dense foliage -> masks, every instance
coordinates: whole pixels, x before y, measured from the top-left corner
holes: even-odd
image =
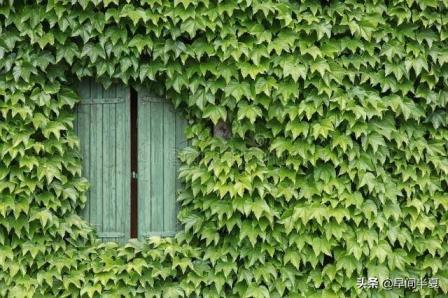
[[[270,297],[442,296],[448,292],[448,112],[448,0],[359,1],[271,0],[175,1],[147,0],[0,1],[0,296],[14,297],[151,295],[167,297],[187,296]],[[78,140],[73,130],[73,108],[78,99],[73,87],[77,78],[94,77],[107,86],[115,79],[130,84],[152,84],[175,103],[193,123],[186,131],[192,145],[179,154],[183,164],[180,175],[186,186],[179,199],[182,206],[179,217],[185,228],[176,238],[133,241],[124,246],[99,242],[89,226],[75,214],[85,203],[88,184],[82,176]],[[405,290],[358,289],[355,281],[361,276],[394,277],[438,277],[440,289]],[[233,136],[227,140],[212,136],[212,124],[222,120],[229,122]]]

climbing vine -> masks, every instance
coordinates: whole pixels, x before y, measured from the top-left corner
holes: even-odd
[[[160,297],[202,296],[207,297],[441,297],[448,293],[448,212],[448,0],[353,1],[278,0],[168,1],[156,0],[0,1],[0,296],[11,297],[131,296]],[[91,76],[106,86],[117,80],[130,85],[147,84],[169,98],[192,123],[185,131],[192,144],[178,155],[182,162],[179,175],[185,186],[178,199],[183,230],[175,238],[132,240],[128,244],[100,243],[91,227],[76,214],[85,205],[88,185],[81,168],[79,141],[73,130],[73,109],[79,100],[74,88],[74,81]],[[369,276],[381,278],[438,278],[439,288],[358,289],[357,278]],[[213,124],[228,123],[230,134],[225,138],[213,136]]]

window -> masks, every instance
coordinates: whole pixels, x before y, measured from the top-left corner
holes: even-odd
[[[106,241],[115,241],[124,242],[131,238],[142,238],[154,235],[167,236],[174,235],[177,229],[176,213],[177,215],[176,194],[179,184],[177,180],[177,150],[186,145],[183,133],[186,123],[175,111],[169,102],[154,95],[148,90],[142,88],[137,92],[123,85],[113,85],[107,89],[91,80],[80,82],[78,89],[82,99],[76,109],[75,129],[80,139],[83,162],[83,175],[89,179],[90,185],[87,204],[81,215],[95,227],[100,238]]]

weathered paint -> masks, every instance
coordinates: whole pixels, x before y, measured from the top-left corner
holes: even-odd
[[[83,175],[88,178],[90,185],[87,204],[81,215],[96,228],[98,235],[102,240],[124,242],[129,239],[130,221],[129,215],[130,211],[130,143],[128,139],[130,134],[129,89],[121,85],[113,85],[107,89],[91,80],[85,80],[80,83],[78,88],[81,98],[76,110],[76,128],[81,144],[81,152],[83,159]]]
[[[100,238],[105,241],[126,242],[130,237],[130,203],[131,199],[130,182],[131,175],[130,164],[131,157],[130,104],[129,88],[123,85],[113,85],[106,90],[92,80],[81,81],[78,89],[82,100],[77,107],[75,128],[80,139],[83,162],[84,176],[88,178],[90,186],[86,208],[80,214],[96,228]],[[143,88],[138,88],[138,117],[137,121],[138,133],[138,172],[137,176],[138,186],[138,237],[143,238],[154,235],[165,236],[173,236],[180,227],[177,219],[178,205],[176,201],[176,193],[180,186],[177,176],[179,165],[177,157],[178,150],[186,145],[184,134],[186,121],[177,114],[169,101],[155,96]]]
[[[184,131],[186,123],[174,110],[173,106],[169,101],[156,96],[146,89],[138,88],[138,95],[138,176],[138,210],[139,218],[138,235],[142,238],[154,235],[167,236],[174,235],[178,229],[177,215],[176,192],[179,186],[177,179],[178,164],[177,159],[177,150],[185,146]]]

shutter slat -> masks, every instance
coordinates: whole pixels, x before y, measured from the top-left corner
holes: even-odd
[[[164,104],[163,131],[163,147],[162,151],[164,155],[163,160],[164,173],[163,178],[163,195],[165,199],[163,201],[163,231],[171,231],[176,230],[176,203],[175,199],[169,199],[176,197],[175,189],[176,187],[176,164],[175,155],[176,157],[175,139],[176,135],[175,130],[175,114],[170,104]]]
[[[151,171],[151,139],[150,135],[151,127],[151,122],[149,117],[151,116],[151,104],[148,102],[144,102],[138,99],[138,117],[137,121],[138,129],[138,201],[138,232],[140,236],[151,228],[151,185],[150,181]]]
[[[96,98],[87,100],[82,102],[81,104],[84,105],[92,105],[109,104],[124,103],[126,99],[122,98],[111,97],[109,98]]]
[[[143,238],[151,237],[152,236],[169,237],[174,237],[176,235],[177,231],[165,231],[163,232],[150,232],[144,233],[140,236]]]
[[[103,208],[103,187],[102,183],[103,179],[103,137],[103,106],[100,104],[90,106],[92,118],[91,119],[91,132],[90,141],[91,145],[90,152],[92,158],[91,169],[91,186],[92,190],[91,197],[91,222],[96,227],[98,232],[103,232],[103,218],[102,214]],[[89,101],[102,95],[101,89],[92,81],[90,81],[90,91],[91,97],[85,101]]]
[[[150,136],[151,140],[150,153],[151,157],[150,168],[150,175],[151,193],[143,196],[151,200],[151,231],[163,231],[163,219],[164,211],[163,213],[164,197],[163,190],[164,184],[163,180],[164,176],[163,155],[163,122],[164,108],[163,103],[151,102],[151,112],[150,117],[151,125]]]
[[[114,232],[102,232],[98,233],[98,235],[100,238],[120,238],[125,236],[125,234],[124,233]]]
[[[131,191],[130,186],[130,179],[131,175],[130,170],[130,151],[131,151],[129,138],[130,136],[130,104],[126,103],[124,104],[116,105],[116,122],[118,124],[116,131],[116,158],[117,164],[115,181],[116,179],[116,198],[117,204],[116,217],[117,227],[123,227],[120,229],[124,230],[125,234],[124,240],[129,239],[130,231],[130,195]],[[129,92],[127,88],[118,88],[117,94],[129,99],[127,92]]]
[[[139,96],[139,99],[144,102],[158,102],[165,103],[166,101],[166,100],[162,98],[157,96],[150,95],[148,96]]]

